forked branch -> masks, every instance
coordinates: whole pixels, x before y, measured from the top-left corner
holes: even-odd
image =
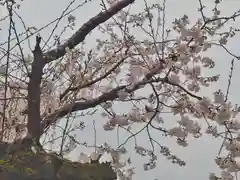
[[[61,57],[65,55],[66,51],[64,50],[67,48],[72,49],[85,39],[86,36],[95,28],[102,23],[103,23],[109,19],[113,16],[118,12],[129,5],[136,0],[121,0],[112,6],[107,10],[98,14],[87,22],[74,34],[64,43],[56,48],[47,52],[43,54],[40,45],[40,37],[37,37],[37,40],[35,50],[33,51],[34,57],[30,79],[28,87],[28,110],[27,108],[28,116],[28,122],[27,126],[28,128],[28,132],[31,137],[38,137],[41,135],[40,130],[41,115],[40,114],[40,104],[41,86],[40,88],[43,73],[43,69],[46,64]]]

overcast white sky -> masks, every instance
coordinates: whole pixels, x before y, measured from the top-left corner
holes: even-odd
[[[148,172],[144,172],[142,167],[144,158],[139,158],[131,148],[129,148],[128,156],[131,156],[133,162],[136,167],[136,174],[133,178],[138,180],[151,179],[156,179],[154,178],[172,180],[179,179],[192,180],[190,179],[200,180],[207,179],[209,172],[218,171],[213,160],[217,153],[221,142],[211,138],[210,136],[204,136],[197,140],[190,140],[188,148],[181,148],[176,144],[174,139],[164,138],[156,132],[152,132],[154,137],[163,145],[171,147],[171,152],[187,162],[187,166],[183,168],[179,168],[177,165],[173,165],[159,154],[159,156],[157,168]],[[24,0],[20,9],[19,13],[27,26],[34,26],[39,28],[55,18],[59,17],[63,9],[69,4],[70,0],[43,0],[39,1],[35,0]],[[201,15],[197,12],[198,6],[199,8],[198,0],[166,0],[166,16],[167,26],[171,27],[171,22],[177,17],[187,14],[195,24],[195,20]],[[93,134],[92,119],[96,120],[97,134],[97,143],[100,144],[106,141],[115,146],[116,146],[116,132],[110,133],[101,131],[103,119],[97,114],[92,117],[86,117],[84,120],[87,126],[84,132],[79,132],[79,139],[82,141],[93,142]],[[216,61],[217,67],[213,71],[221,74],[222,75],[219,83],[209,88],[212,90],[223,87],[224,92],[227,86],[228,75],[230,68],[231,57],[224,51],[218,48],[214,48],[209,53]],[[100,0],[92,0],[92,2],[88,3],[74,12],[73,15],[76,16],[76,28],[80,27],[85,22],[91,17],[97,14],[100,9]],[[240,103],[240,88],[238,80],[240,65],[236,60],[236,64],[233,79],[233,84],[230,93],[230,98],[235,103]],[[229,15],[240,8],[240,0],[223,0],[222,8],[223,14]],[[239,55],[239,44],[240,36],[238,35],[233,39],[231,40],[228,46],[229,49],[236,54]],[[85,39],[89,46],[95,46],[94,39],[100,34],[96,31],[95,31]],[[150,147],[148,140],[145,133],[141,133],[138,138],[140,145]],[[136,0],[136,2],[133,6],[134,9],[139,11],[144,8],[143,0]],[[213,7],[214,0],[203,0],[203,4],[210,7],[209,12]],[[76,159],[81,149],[77,149],[71,153],[71,158]],[[0,44],[7,36],[6,31],[2,31],[0,34]],[[52,26],[49,28],[40,33],[43,37],[47,37]],[[164,120],[173,123],[178,119],[171,116],[170,116]],[[128,134],[122,132],[121,136],[121,140],[124,141]],[[7,24],[4,23],[0,24],[0,28],[7,30]],[[66,18],[65,21],[63,20],[57,32],[61,32],[61,28],[66,22]],[[235,23],[235,27],[240,28],[240,18]],[[74,31],[68,31],[64,37],[66,38],[71,35]],[[21,25],[17,22],[17,27],[19,32],[23,30]],[[152,3],[163,3],[159,0],[148,0]],[[4,9],[0,9],[0,15],[1,17],[6,13]],[[128,147],[133,147],[132,141],[129,140]],[[84,0],[79,0],[73,7],[82,2]],[[27,44],[24,52],[28,53]],[[201,92],[209,94],[209,90]],[[121,109],[127,110],[127,107],[121,107]]]

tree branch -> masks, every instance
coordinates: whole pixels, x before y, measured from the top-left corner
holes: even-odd
[[[177,84],[171,83],[167,78],[163,78],[151,79],[154,74],[153,72],[149,72],[142,81],[138,82],[136,85],[131,88],[127,88],[126,84],[115,88],[108,92],[103,94],[95,99],[89,100],[82,102],[74,102],[71,104],[67,104],[67,105],[51,114],[44,119],[41,129],[42,134],[44,130],[58,119],[63,117],[70,113],[95,107],[100,104],[108,101],[112,101],[118,98],[118,92],[124,88],[126,92],[131,93],[139,89],[144,87],[146,84],[154,82],[161,82],[170,84],[174,86],[176,86],[183,90],[189,95],[198,100],[200,100],[203,98],[189,92],[184,88],[181,86]]]
[[[58,47],[43,54],[40,46],[41,38],[39,37],[36,38],[36,44],[35,48],[33,52],[34,56],[34,60],[32,64],[32,70],[28,86],[28,122],[27,126],[29,135],[34,138],[36,137],[39,138],[41,134],[41,124],[40,105],[40,101],[41,89],[40,87],[43,73],[43,69],[46,63],[50,62],[59,58],[65,55],[66,51],[65,50],[66,47],[72,49],[81,42],[82,42],[89,33],[100,24],[106,21],[118,12],[136,0],[122,0],[117,3],[107,10],[100,13],[96,16],[91,19],[86,23],[74,34],[63,44]]]
[[[102,80],[107,77],[122,64],[128,57],[128,56],[124,56],[126,57],[122,57],[122,59],[118,62],[110,69],[105,73],[99,77],[96,78],[90,81],[83,84],[80,84],[74,87],[71,87],[71,84],[60,96],[60,100],[62,100],[68,93],[72,91],[76,91],[90,86]],[[125,52],[125,55],[127,54],[128,50],[128,48]],[[120,48],[119,52],[121,50]]]
[[[43,67],[45,66],[45,63],[40,45],[41,39],[41,37],[37,36],[36,39],[36,44],[35,48],[33,52],[34,58],[34,60],[32,64],[32,71],[30,75],[30,80],[28,86],[28,122],[27,126],[29,135],[32,137],[38,137],[40,134],[40,124],[41,120],[40,111],[40,96],[41,92],[40,88],[43,71]]]
[[[44,53],[44,57],[46,60],[46,62],[50,62],[55,60],[65,55],[66,52],[65,49],[67,46],[70,49],[72,49],[81,42],[84,41],[85,37],[94,29],[99,25],[102,23],[103,23],[109,19],[118,12],[129,5],[135,1],[136,0],[121,0],[107,10],[103,12],[100,12],[99,14],[92,18],[87,22],[79,29],[78,29],[76,33],[71,36],[67,41],[56,48]]]

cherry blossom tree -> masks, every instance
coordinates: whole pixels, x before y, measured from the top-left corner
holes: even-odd
[[[240,31],[234,26],[234,22],[240,15],[240,10],[229,16],[222,16],[220,6],[222,1],[216,0],[210,16],[204,13],[205,5],[199,0],[199,18],[194,22],[190,22],[189,16],[176,17],[170,30],[166,28],[166,0],[160,2],[156,4],[146,0],[141,1],[129,0],[102,0],[100,13],[88,20],[80,28],[76,23],[76,17],[70,14],[75,10],[91,2],[87,0],[74,9],[68,10],[75,1],[71,1],[59,18],[48,24],[56,24],[48,39],[41,37],[41,32],[47,25],[40,28],[25,26],[23,19],[17,14],[22,2],[1,0],[8,13],[7,17],[1,17],[1,21],[9,22],[7,41],[0,44],[1,52],[1,141],[13,143],[22,143],[30,139],[27,144],[29,148],[34,144],[40,149],[46,151],[43,144],[50,143],[54,144],[56,139],[62,139],[58,154],[62,156],[67,154],[79,145],[92,147],[96,150],[91,156],[91,161],[98,160],[105,153],[111,154],[112,166],[120,179],[131,179],[134,173],[134,168],[126,168],[131,162],[130,158],[125,161],[120,156],[127,153],[128,149],[127,143],[130,139],[134,139],[134,147],[137,154],[149,157],[149,161],[143,164],[143,168],[146,172],[156,167],[156,162],[159,152],[177,166],[186,166],[186,162],[151,135],[151,131],[156,131],[167,138],[174,138],[179,146],[186,147],[189,139],[200,138],[203,134],[207,134],[211,137],[222,139],[222,145],[214,160],[221,170],[221,174],[210,173],[209,178],[213,180],[229,180],[236,179],[240,168],[240,163],[237,159],[240,153],[240,137],[239,133],[240,123],[238,119],[239,106],[230,102],[228,98],[231,86],[234,65],[240,58],[227,48],[228,41]],[[102,128],[106,131],[116,131],[122,129],[131,135],[123,142],[118,143],[118,147],[113,147],[106,142],[100,145],[95,142],[93,146],[86,143],[79,143],[74,133],[75,129],[84,129],[84,117],[99,113],[107,122],[94,122],[103,124]],[[214,69],[217,62],[207,55],[208,50],[216,46],[227,52],[232,59],[227,90],[215,90],[211,96],[202,94],[201,90],[206,89],[219,80],[222,74],[214,74],[210,76],[204,76],[205,72]],[[96,39],[96,45],[87,50],[85,46],[90,34],[94,29],[103,34],[103,38]],[[151,149],[138,145],[137,138],[143,131],[147,131]],[[35,47],[27,55],[22,47],[23,42],[32,41],[34,36]],[[177,119],[174,126],[167,126],[163,118],[167,112]],[[59,22],[66,17],[68,22],[59,35],[54,35]],[[62,34],[69,29],[77,29],[74,34],[62,41]],[[18,32],[15,24],[17,18],[24,26],[26,32]],[[144,3],[144,9],[136,13],[130,10],[139,3]],[[121,114],[118,110],[120,106],[129,106],[128,111]],[[80,161],[87,162],[88,156],[81,152]],[[53,137],[58,128],[64,133],[58,137]],[[139,31],[145,36],[139,37],[135,35],[135,31]],[[66,121],[66,127],[59,125],[59,121]],[[135,131],[133,127],[141,124],[141,129]],[[51,45],[51,39],[55,39]]]

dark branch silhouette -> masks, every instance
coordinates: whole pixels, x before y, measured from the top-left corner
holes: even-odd
[[[40,99],[41,91],[40,87],[42,78],[43,70],[43,68],[45,65],[42,52],[40,45],[41,39],[41,37],[37,36],[36,39],[36,44],[35,48],[33,52],[34,58],[34,60],[32,64],[32,71],[30,75],[30,80],[28,86],[28,125],[27,123],[28,132],[31,137],[35,137],[39,136],[40,130],[40,120],[41,122],[40,115]]]
[[[135,1],[136,0],[123,0],[118,2],[113,6],[111,7],[107,10],[103,12],[100,12],[99,14],[92,18],[87,22],[74,34],[64,43],[56,48],[45,53],[44,52],[44,56],[47,62],[50,62],[59,58],[65,55],[66,51],[65,50],[67,46],[70,49],[72,49],[81,42],[84,41],[85,37],[94,29],[99,25],[102,23],[103,23],[109,19],[118,12],[129,5]]]

